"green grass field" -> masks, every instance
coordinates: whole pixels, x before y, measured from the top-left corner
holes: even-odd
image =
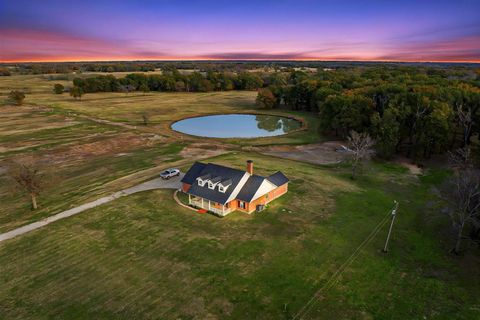
[[[321,167],[251,154],[229,154],[211,160],[219,163],[242,166],[238,159],[253,158],[259,174],[269,173],[273,165],[291,177],[290,192],[261,213],[250,215],[235,213],[222,219],[184,209],[174,203],[171,191],[150,191],[125,198],[0,245],[0,313],[8,319],[85,318],[108,319],[291,319],[332,276],[388,213],[394,199],[400,200],[400,208],[388,255],[380,252],[387,230],[386,224],[337,280],[316,298],[302,319],[474,319],[480,316],[478,299],[475,295],[480,287],[478,277],[466,277],[465,268],[475,268],[467,258],[455,258],[449,255],[445,242],[436,240],[442,224],[428,222],[435,209],[427,206],[428,201],[435,199],[431,189],[438,181],[436,171],[420,180],[401,167],[391,165],[375,164],[368,168],[361,180],[353,183],[348,177],[348,169],[341,167]]]
[[[0,106],[0,197],[0,233],[41,218],[115,190],[103,187],[106,183],[136,172],[181,159],[179,153],[182,148],[206,140],[176,133],[170,129],[171,122],[188,116],[214,113],[257,112],[254,104],[255,92],[175,93],[150,93],[146,95],[139,93],[126,94],[120,93],[101,93],[85,95],[81,101],[76,101],[67,94],[57,95],[52,92],[53,84],[59,82],[67,86],[72,84],[68,81],[50,80],[48,75],[19,75],[0,78],[0,100],[5,99],[11,89],[25,90],[27,97],[23,106]],[[32,212],[26,197],[17,192],[12,192],[11,183],[1,172],[2,167],[7,167],[9,162],[20,160],[34,156],[55,169],[55,178],[62,188],[48,188],[40,197],[40,210]],[[275,111],[276,114],[302,117],[308,125],[308,129],[283,136],[253,139],[232,139],[217,142],[224,144],[228,143],[232,149],[253,145],[284,144],[296,144],[319,141],[317,118],[310,114],[297,114],[285,111]],[[142,113],[148,113],[151,123],[147,126],[141,126]],[[117,126],[116,123],[138,126],[138,130]],[[85,117],[111,121],[111,124],[95,122]],[[218,144],[215,140],[211,140],[212,149]],[[152,135],[162,138],[151,140]]]
[[[229,153],[206,160],[244,169],[245,159],[254,159],[256,174],[266,174],[282,170],[291,180],[288,194],[272,203],[265,212],[249,215],[235,212],[222,219],[209,215],[200,215],[177,205],[172,198],[172,191],[160,190],[131,195],[0,244],[0,319],[476,319],[480,318],[478,248],[472,248],[457,258],[447,253],[452,245],[447,221],[439,213],[444,205],[438,199],[438,188],[448,174],[446,170],[427,168],[422,176],[412,175],[405,167],[385,162],[370,163],[358,181],[349,180],[349,168],[343,165],[318,166],[247,152],[250,146],[301,144],[321,141],[316,115],[277,110],[272,113],[303,118],[307,125],[305,130],[273,138],[214,140],[184,136],[169,130],[170,122],[184,117],[210,113],[256,112],[254,92],[177,93],[109,93],[87,94],[78,102],[66,94],[56,95],[51,92],[54,82],[69,85],[68,81],[49,80],[48,75],[0,77],[0,101],[13,89],[26,90],[27,97],[25,106],[0,106],[0,233],[4,232],[136,184],[157,175],[161,168],[174,165],[186,170],[199,155],[218,148]],[[9,162],[31,157],[47,162],[55,175],[55,184],[39,197],[40,210],[31,211],[27,197],[18,192],[12,192],[12,183],[3,172]],[[388,226],[388,215],[395,199],[401,203],[388,254],[381,253]],[[141,113],[150,115],[151,125],[141,127]]]

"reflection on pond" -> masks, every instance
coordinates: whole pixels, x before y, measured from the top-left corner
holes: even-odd
[[[294,130],[299,128],[299,122],[295,120],[288,118],[281,117],[268,115],[257,115],[256,118],[257,123],[257,127],[260,129],[266,130],[270,132],[274,132],[280,130],[284,133]]]
[[[246,138],[263,137],[281,135],[287,133],[300,127],[301,123],[296,120],[284,117],[268,115],[234,114],[229,114],[225,115],[217,115],[198,117],[186,119],[176,122],[172,125],[172,129],[187,134],[205,137],[224,138]]]

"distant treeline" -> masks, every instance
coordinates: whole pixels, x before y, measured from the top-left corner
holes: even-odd
[[[153,74],[149,75],[138,73],[129,74],[122,78],[117,78],[112,75],[102,75],[84,78],[77,77],[73,81],[73,85],[82,89],[84,93],[105,92],[155,91],[176,92],[202,92],[217,91],[240,90],[256,90],[264,85],[264,79],[258,74],[250,72],[233,73],[227,72],[216,72],[210,71],[206,73],[194,72],[190,74],[182,74],[172,67],[170,70],[166,70],[161,74]]]
[[[286,73],[273,73],[267,86],[259,90],[257,105],[262,108],[287,108],[318,113],[320,120],[320,130],[324,133],[332,134],[344,139],[352,129],[358,132],[368,132],[376,141],[376,147],[380,155],[388,157],[401,152],[414,159],[421,159],[469,144],[480,133],[480,69],[461,70],[401,66],[399,67],[383,67],[328,70],[319,70],[314,74],[297,71]]]
[[[276,71],[288,71],[297,70],[303,68],[307,69],[327,68],[342,69],[375,68],[381,66],[392,68],[401,68],[413,66],[417,68],[442,69],[454,69],[462,72],[471,69],[476,65],[467,63],[459,64],[437,63],[388,63],[366,62],[344,61],[232,61],[133,61],[99,62],[61,62],[39,63],[16,63],[0,64],[0,68],[8,68],[12,74],[61,74],[91,72],[146,72],[165,68],[167,69],[174,68],[180,70],[193,70],[201,72],[215,71],[216,72],[240,72],[250,70],[272,69]]]

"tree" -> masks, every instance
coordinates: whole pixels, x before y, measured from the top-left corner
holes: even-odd
[[[128,96],[128,93],[133,92],[135,90],[135,86],[130,84],[125,84],[127,85],[121,85],[120,84],[119,89],[121,92],[125,92]]]
[[[178,92],[182,92],[186,91],[186,86],[184,81],[176,81],[175,84],[175,91]]]
[[[368,133],[358,133],[355,131],[351,131],[348,137],[348,147],[351,154],[352,162],[352,174],[351,178],[354,179],[356,178],[357,170],[362,161],[366,159],[371,156],[373,152],[372,148],[374,144],[374,140],[370,137]]]
[[[15,181],[17,187],[28,194],[31,200],[31,205],[33,210],[36,210],[38,207],[37,202],[37,198],[40,194],[48,186],[50,182],[50,178],[46,172],[39,163],[32,160],[28,161],[16,162],[11,165],[8,170],[8,173],[13,181]]]
[[[396,147],[399,141],[399,130],[400,132],[399,124],[396,118],[396,109],[391,107],[387,109],[384,113],[382,118],[380,118],[378,113],[375,113],[372,118],[372,122],[375,126],[376,148],[380,156],[387,159],[391,158],[395,152]]]
[[[146,127],[148,125],[149,121],[149,117],[147,113],[143,113],[142,116],[143,123]]]
[[[444,197],[451,205],[448,215],[452,223],[452,226],[456,232],[456,239],[452,253],[459,254],[461,250],[462,241],[464,237],[464,232],[466,228],[472,225],[479,227],[480,189],[480,176],[477,170],[470,169],[457,171],[454,177],[452,178],[444,189],[443,193]]]
[[[256,99],[256,103],[259,108],[266,109],[273,109],[276,104],[276,98],[272,92],[269,88],[262,88],[258,90],[257,98]]]
[[[62,94],[64,91],[64,86],[61,84],[55,84],[54,87],[53,92],[54,90],[54,93],[58,94]]]
[[[146,84],[145,82],[141,84],[139,88],[139,90],[143,92],[144,94],[145,95],[148,91],[149,93],[150,89],[148,85],[147,86],[147,82]]]
[[[81,101],[81,98],[84,92],[83,89],[77,86],[75,86],[70,89],[70,96],[72,96],[75,100],[80,99]]]
[[[25,94],[21,91],[17,90],[12,90],[9,94],[8,96],[9,100],[16,104],[17,106],[22,105],[25,98]]]

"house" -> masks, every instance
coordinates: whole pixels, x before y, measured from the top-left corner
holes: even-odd
[[[279,171],[267,177],[260,176],[253,173],[253,161],[249,160],[247,162],[246,171],[231,168],[211,163],[206,163],[197,162],[190,168],[181,181],[182,183],[182,190],[189,195],[189,204],[193,206],[207,210],[221,216],[224,216],[233,211],[237,210],[250,213],[256,210],[261,210],[265,205],[284,194],[288,191],[288,186],[289,180],[283,173]]]

